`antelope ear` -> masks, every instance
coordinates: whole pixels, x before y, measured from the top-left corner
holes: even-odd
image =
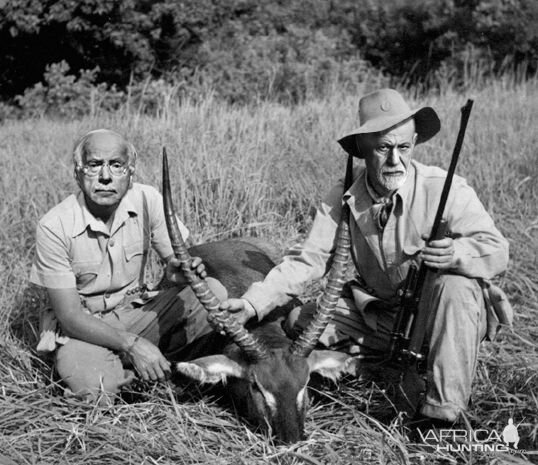
[[[340,378],[344,373],[348,373],[347,366],[347,361],[352,357],[349,355],[341,352],[326,350],[315,350],[307,357],[307,362],[311,372],[315,372],[334,381]]]
[[[221,382],[225,383],[228,376],[240,378],[245,377],[246,370],[240,364],[224,355],[214,355],[200,358],[187,362],[176,363],[175,368],[178,372],[188,377],[201,383],[206,383],[215,384]]]

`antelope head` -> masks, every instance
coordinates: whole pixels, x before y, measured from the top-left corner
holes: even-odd
[[[347,369],[348,355],[340,352],[325,350],[314,350],[306,357],[291,352],[289,338],[278,347],[267,348],[268,356],[262,360],[253,361],[246,359],[240,350],[235,352],[232,346],[226,348],[223,354],[202,357],[188,362],[177,363],[176,368],[182,374],[201,383],[225,383],[235,408],[255,426],[274,435],[278,442],[291,443],[304,439],[304,428],[305,416],[309,403],[307,387],[311,373],[316,373],[336,381]],[[260,331],[273,330],[262,324]]]
[[[181,262],[182,269],[195,293],[208,312],[208,319],[215,328],[222,328],[232,343],[225,348],[222,354],[205,356],[188,362],[176,363],[176,371],[202,383],[227,383],[232,399],[238,410],[257,426],[270,431],[279,441],[289,443],[303,439],[305,414],[308,406],[307,386],[312,372],[335,380],[348,371],[349,355],[340,352],[314,349],[321,335],[329,321],[344,284],[350,244],[347,215],[349,210],[344,208],[337,236],[337,246],[325,289],[312,319],[301,334],[293,341],[287,338],[278,322],[262,322],[250,332],[238,323],[228,311],[220,309],[220,303],[203,280],[190,267],[191,258],[180,233],[172,204],[166,152],[163,148],[163,197],[166,223],[175,255]]]

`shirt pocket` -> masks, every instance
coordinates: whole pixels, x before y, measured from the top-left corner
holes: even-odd
[[[93,284],[98,275],[101,263],[99,262],[78,261],[72,263],[73,272],[74,272],[76,280],[76,284],[77,290],[84,290]]]
[[[142,241],[137,241],[124,246],[124,253],[126,269],[127,274],[129,279],[133,280],[139,276],[140,270],[142,264],[143,250],[143,245]]]

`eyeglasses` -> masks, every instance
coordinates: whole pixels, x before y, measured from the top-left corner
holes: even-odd
[[[107,166],[112,176],[122,176],[126,174],[128,170],[128,165],[118,161],[91,161],[82,167],[82,171],[86,176],[90,177],[94,177],[100,174],[102,169]]]

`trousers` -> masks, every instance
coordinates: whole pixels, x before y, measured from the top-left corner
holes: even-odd
[[[428,417],[449,421],[456,421],[461,413],[466,409],[471,395],[471,388],[476,369],[479,346],[486,333],[487,326],[485,305],[481,288],[476,280],[454,274],[431,274],[425,285],[420,305],[427,306],[431,313],[426,334],[429,350],[426,377],[426,394],[419,407],[420,413]],[[355,355],[377,355],[385,353],[389,350],[391,332],[397,315],[397,311],[385,311],[375,314],[368,314],[358,309],[352,296],[339,298],[333,318],[320,337],[320,344],[328,348],[346,351]],[[315,303],[312,302],[292,310],[286,324],[287,329],[294,334],[305,327],[315,310]]]
[[[154,298],[143,305],[130,302],[118,305],[115,309],[99,316],[106,323],[115,328],[133,333],[145,338],[160,348],[164,356],[175,353],[188,346],[213,331],[207,320],[207,312],[199,302],[191,288],[188,286],[180,290],[174,287],[160,291]],[[116,394],[125,386],[133,381],[136,375],[129,363],[121,354],[107,348],[69,337],[67,342],[58,348],[55,355],[55,367],[60,377],[74,395],[92,400],[103,394]],[[227,292],[220,282],[211,278],[207,278],[208,286],[221,301],[227,297]]]

